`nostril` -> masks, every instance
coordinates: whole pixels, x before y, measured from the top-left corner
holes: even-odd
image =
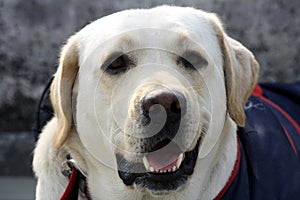
[[[180,102],[179,101],[175,101],[171,104],[170,111],[176,114],[179,113],[181,113],[181,109]]]
[[[149,112],[151,108],[152,107],[156,104],[158,104],[165,110],[167,114],[170,119],[174,117],[177,119],[179,117],[186,112],[186,100],[183,94],[177,91],[172,91],[156,90],[149,93],[142,99],[141,104],[142,109],[144,117],[149,117]]]
[[[149,117],[149,112],[152,106],[156,104],[152,99],[144,97],[142,100],[142,104],[141,104],[143,115]]]

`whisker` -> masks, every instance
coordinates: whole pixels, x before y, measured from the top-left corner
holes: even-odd
[[[201,89],[201,86],[195,85],[194,86],[186,87],[186,89],[193,89],[197,88]]]
[[[116,128],[114,129],[116,130],[112,130],[113,135],[114,134],[118,132],[119,132],[123,131],[118,127]]]
[[[188,90],[186,91],[195,92],[201,92],[202,90],[203,89],[198,86],[194,86],[196,87],[191,87],[185,88]]]

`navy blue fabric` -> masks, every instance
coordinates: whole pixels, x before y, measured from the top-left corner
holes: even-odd
[[[264,83],[260,84],[263,89],[264,96],[272,101],[281,107],[300,125],[300,81],[298,82],[288,84],[280,83]]]
[[[241,143],[241,160],[240,169],[235,180],[225,194],[221,200],[242,200],[246,199],[255,200],[295,200],[300,199],[300,157],[300,135],[292,125],[283,115],[270,105],[266,103],[258,97],[251,96],[248,101],[245,107],[245,111],[247,118],[245,128],[239,128],[238,133]],[[264,95],[269,99],[277,104],[292,116],[295,121],[299,122],[300,118],[300,82],[292,84],[262,84]],[[294,152],[292,146],[283,130],[283,125],[294,142],[297,153]]]

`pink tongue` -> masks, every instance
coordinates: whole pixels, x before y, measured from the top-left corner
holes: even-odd
[[[176,164],[178,157],[181,152],[180,148],[174,143],[172,141],[171,143],[156,151],[154,151],[148,154],[147,157],[149,164],[156,170],[165,170],[169,169]]]

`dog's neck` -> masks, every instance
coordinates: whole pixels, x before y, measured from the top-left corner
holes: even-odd
[[[225,186],[229,179],[231,175],[235,165],[237,158],[238,147],[237,134],[237,126],[230,117],[227,117],[221,137],[218,142],[214,150],[216,151],[215,156],[215,163],[213,163],[210,173],[210,178],[208,182],[209,184],[206,189],[203,193],[203,199],[214,199]]]

